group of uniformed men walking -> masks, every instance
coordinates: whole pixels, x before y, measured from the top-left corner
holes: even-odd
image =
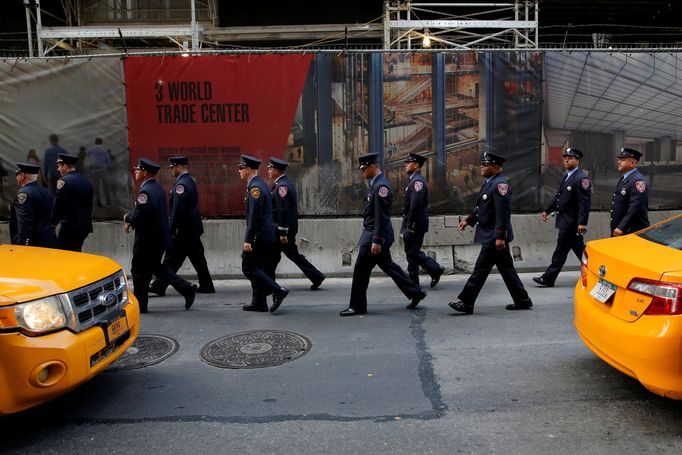
[[[169,157],[169,167],[175,180],[167,203],[165,192],[155,177],[161,166],[143,157],[135,168],[135,180],[141,184],[132,210],[123,216],[125,232],[135,229],[132,264],[134,291],[143,313],[148,312],[148,292],[163,295],[170,284],[185,298],[185,309],[191,308],[197,293],[215,293],[200,237],[203,233],[197,185],[188,171],[188,157]],[[403,163],[410,180],[406,189],[401,231],[408,265],[407,273],[391,259],[390,248],[395,239],[391,221],[393,191],[378,162],[378,154],[370,153],[359,158],[359,168],[368,182],[368,190],[363,200],[364,216],[362,233],[359,241],[348,308],[340,312],[341,317],[367,313],[367,292],[371,271],[377,266],[390,276],[409,301],[407,309],[414,309],[427,296],[419,284],[419,267],[424,268],[431,277],[430,288],[437,285],[446,268],[420,251],[428,228],[428,186],[420,171],[427,158],[411,152]],[[269,159],[268,172],[273,184],[271,188],[257,175],[261,160],[248,155],[241,155],[238,170],[240,178],[246,185],[246,227],[242,255],[242,271],[252,285],[252,301],[242,307],[244,311],[275,312],[290,292],[276,282],[275,271],[283,253],[297,265],[311,282],[311,289],[318,289],[326,277],[297,250],[296,237],[298,226],[296,189],[286,176],[287,162],[276,158]],[[16,177],[19,189],[10,209],[10,231],[12,243],[80,251],[87,235],[91,232],[93,187],[75,168],[77,157],[64,153],[58,155],[57,168],[62,177],[58,181],[54,203],[51,193],[37,183],[38,165],[17,162]],[[507,310],[531,309],[532,302],[515,269],[509,245],[514,238],[511,223],[511,190],[502,171],[505,157],[485,152],[480,160],[480,175],[485,178],[472,213],[459,223],[460,231],[469,226],[476,228],[474,242],[482,245],[472,273],[456,301],[448,304],[456,312],[472,315],[477,297],[494,264],[498,269],[512,298]],[[562,154],[565,173],[550,204],[539,216],[545,222],[551,213],[556,213],[557,243],[551,263],[542,275],[532,279],[539,286],[552,287],[571,250],[581,260],[591,203],[592,183],[579,166],[583,153],[571,147]],[[622,175],[613,194],[611,214],[611,236],[631,233],[648,226],[648,181],[636,168],[642,153],[624,147],[618,155],[618,170]],[[199,288],[178,276],[177,272],[188,257],[198,274]],[[268,309],[267,298],[270,294],[273,302]]]

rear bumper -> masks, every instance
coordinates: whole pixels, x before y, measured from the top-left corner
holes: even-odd
[[[592,298],[579,281],[575,289],[575,327],[583,342],[598,356],[615,368],[639,381],[648,389],[656,394],[675,399],[682,400],[682,316],[642,316],[633,322],[628,322],[608,314],[601,303]]]
[[[126,316],[129,331],[107,345],[106,328],[96,326],[79,333],[64,330],[40,337],[29,337],[17,332],[0,334],[0,415],[12,414],[51,400],[82,384],[103,370],[122,355],[134,342],[139,333],[139,307],[133,295],[129,292],[130,303],[123,308]]]

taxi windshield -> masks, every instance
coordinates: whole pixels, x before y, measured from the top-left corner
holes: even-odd
[[[667,221],[643,232],[637,235],[643,238],[662,245],[670,247],[675,249],[682,250],[682,217],[678,217]]]

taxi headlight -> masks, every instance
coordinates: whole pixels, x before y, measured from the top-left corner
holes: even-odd
[[[68,318],[61,299],[57,296],[51,296],[31,302],[20,304],[15,307],[16,320],[19,327],[36,334],[53,331],[68,326]]]

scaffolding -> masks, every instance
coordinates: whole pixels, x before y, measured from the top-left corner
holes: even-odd
[[[365,46],[386,50],[409,50],[434,48],[467,50],[485,47],[528,49],[538,49],[538,3],[529,0],[503,3],[465,3],[456,1],[433,3],[406,1],[386,1],[383,17],[365,24],[335,24],[220,27],[219,22],[218,0],[63,0],[65,26],[49,27],[42,26],[42,14],[39,0],[24,0],[27,20],[29,55],[34,56],[34,41],[37,48],[37,56],[44,57],[54,55],[84,55],[117,52],[126,53],[132,49],[194,53],[232,47],[259,49],[280,47],[286,43],[297,42],[290,49],[318,49],[324,47],[347,49],[350,43],[362,41]]]

